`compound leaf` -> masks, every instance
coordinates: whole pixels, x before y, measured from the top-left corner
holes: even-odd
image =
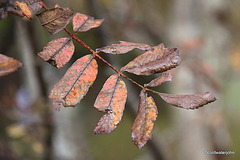
[[[43,49],[43,51],[38,53],[38,54],[43,60],[48,62],[57,67],[58,68],[60,68],[64,66],[71,58],[74,52],[74,50],[75,48],[71,37],[67,37],[65,38],[61,38],[50,41]]]
[[[92,17],[84,14],[78,13],[76,13],[73,18],[73,28],[74,32],[84,32],[90,30],[92,28],[96,28],[100,26],[104,20],[102,19],[95,19]]]
[[[111,46],[107,46],[100,48],[96,49],[96,51],[100,51],[105,53],[116,54],[116,55],[119,54],[124,54],[136,48],[140,49],[141,50],[145,50],[145,51],[153,49],[154,48],[146,44],[134,43],[130,42],[120,41],[120,44],[112,44]]]
[[[39,17],[39,18],[42,24],[51,34],[55,34],[63,29],[68,24],[74,13],[72,8],[64,8],[58,7],[60,8],[54,8],[47,10],[44,11],[36,15]]]
[[[162,73],[160,76],[155,79],[153,79],[150,83],[143,85],[146,87],[156,87],[167,81],[172,81],[172,77],[170,73]]]
[[[74,64],[69,68],[65,74],[57,84],[55,84],[53,89],[52,89],[49,97],[53,100],[54,106],[57,109],[59,109],[59,105],[61,104],[66,107],[72,106],[73,107],[77,105],[80,101],[86,94],[90,87],[92,85],[96,78],[98,70],[97,71],[98,66],[96,60],[92,58],[95,57],[92,55],[87,55],[83,57],[74,62]]]
[[[158,112],[157,109],[156,105],[152,97],[148,97],[146,92],[143,89],[140,93],[140,101],[138,110],[136,118],[131,129],[132,133],[132,138],[135,145],[140,149],[145,145],[148,140],[152,138],[154,123],[156,120]]]
[[[125,84],[118,74],[114,74],[108,78],[100,92],[96,100],[94,105],[98,110],[104,112],[108,112],[104,115],[103,115],[99,121],[97,126],[94,131],[97,134],[104,134],[112,132],[117,126],[121,120],[121,119],[125,105],[126,100],[127,96],[127,89]]]
[[[9,74],[15,71],[22,66],[21,62],[10,57],[8,57],[4,55],[0,54],[0,76],[4,76]]]
[[[163,44],[159,44],[154,50],[151,50],[137,57],[132,61],[130,62],[125,66],[121,68],[121,71],[125,71],[136,74],[137,75],[151,75],[155,73],[163,72],[173,68],[180,64],[181,59],[176,48],[164,48],[164,46]]]
[[[186,109],[196,109],[203,106],[207,104],[215,101],[216,99],[214,95],[208,92],[207,92],[203,94],[184,95],[174,95],[162,93],[158,93],[161,98],[168,103],[174,106]]]

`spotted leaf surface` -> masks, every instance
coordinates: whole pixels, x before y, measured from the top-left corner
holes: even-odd
[[[28,5],[26,4],[28,3],[16,1],[16,3],[15,1],[16,5],[20,8],[22,12],[27,18],[32,19],[32,14],[30,9]]]
[[[67,37],[65,38],[61,38],[50,41],[43,49],[43,51],[38,53],[38,54],[43,60],[48,62],[57,67],[58,68],[60,68],[64,66],[71,58],[74,52],[74,50],[75,48],[71,37]]]
[[[94,105],[98,110],[103,112],[107,112],[99,121],[97,126],[94,131],[97,134],[104,134],[112,132],[117,126],[121,120],[126,101],[127,95],[127,89],[125,84],[123,80],[122,81],[118,74],[116,74],[109,77],[103,86],[96,100]]]
[[[203,94],[184,95],[175,95],[160,93],[158,93],[161,98],[168,103],[174,106],[187,109],[196,109],[203,106],[207,104],[215,101],[216,99],[214,95],[208,92],[207,92]]]
[[[165,82],[170,81],[172,81],[172,77],[170,73],[162,73],[160,76],[155,79],[154,79],[149,83],[144,86],[147,87],[156,87],[160,85]]]
[[[9,74],[15,71],[22,66],[21,62],[10,57],[8,57],[4,55],[0,54],[0,76],[4,76]]]
[[[60,31],[68,24],[74,13],[72,8],[62,8],[58,7],[60,8],[54,8],[47,10],[44,11],[36,15],[39,17],[39,18],[43,27],[45,27],[51,34],[55,34]]]
[[[78,13],[76,13],[73,18],[73,28],[74,32],[84,32],[89,30],[93,28],[96,28],[100,26],[104,20],[102,19],[95,19],[92,17],[84,14]]]
[[[132,138],[135,145],[140,149],[145,145],[148,140],[152,138],[154,123],[156,120],[158,112],[157,109],[156,105],[152,97],[148,97],[147,94],[143,89],[140,93],[140,101],[138,110],[136,118],[131,129],[132,133]]]
[[[137,57],[132,61],[130,62],[125,66],[121,68],[121,71],[125,71],[136,74],[137,75],[151,75],[155,73],[163,72],[173,68],[180,64],[181,59],[176,48],[164,48],[164,46],[163,44],[159,44],[154,50],[151,50]]]
[[[55,109],[58,109],[60,104],[61,104],[66,107],[72,106],[73,107],[77,105],[80,101],[86,94],[90,87],[92,85],[96,78],[98,70],[97,71],[98,66],[96,61],[97,60],[93,59],[93,55],[87,55],[83,57],[74,62],[74,64],[69,68],[65,74],[57,84],[56,83],[53,89],[52,89],[49,97],[53,100]]]
[[[142,50],[147,50],[145,51],[150,50],[154,48],[146,44],[134,43],[130,42],[120,41],[120,43],[118,44],[113,44],[110,46],[108,46],[96,49],[96,51],[99,51],[112,54],[124,54],[136,48]]]

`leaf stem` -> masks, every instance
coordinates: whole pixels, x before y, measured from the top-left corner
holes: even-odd
[[[48,7],[41,1],[43,0],[40,0],[40,3],[45,10],[48,10]]]
[[[97,52],[92,49],[81,40],[77,37],[75,35],[77,34],[73,34],[66,28],[63,29],[68,33],[69,37],[70,36],[84,47],[89,50],[92,54],[103,62],[111,68],[121,76],[125,78],[134,84],[146,91],[149,91],[156,94],[159,92],[150,89],[138,83],[132,79],[123,74],[123,72],[118,70],[118,69],[113,66],[107,61],[99,55],[100,51]],[[45,10],[48,10],[47,6],[41,1],[43,0],[40,0],[40,2]]]
[[[95,55],[97,53],[93,50],[87,45],[77,37],[73,34],[66,28],[63,29],[70,35],[68,36],[70,36],[78,42],[87,49]]]

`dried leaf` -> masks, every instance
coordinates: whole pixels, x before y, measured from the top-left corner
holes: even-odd
[[[97,71],[98,66],[96,61],[97,60],[93,59],[93,55],[87,55],[83,57],[74,62],[74,64],[69,68],[65,74],[61,79],[54,87],[51,92],[49,97],[54,101],[54,106],[57,110],[59,108],[59,104],[61,104],[66,107],[72,106],[73,107],[77,105],[80,101],[86,94],[90,87],[92,85],[96,78],[98,70]]]
[[[126,86],[124,82],[119,76],[119,75],[116,74],[109,77],[103,86],[96,100],[94,105],[98,110],[103,112],[107,112],[99,121],[97,126],[94,131],[97,134],[104,134],[112,132],[117,126],[121,120],[121,119],[125,105],[126,100],[127,96],[127,91]]]
[[[68,24],[74,13],[72,8],[51,8],[53,9],[46,10],[36,15],[39,17],[39,18],[42,24],[51,34],[55,34],[60,31]]]
[[[216,99],[214,95],[208,92],[207,92],[203,94],[184,95],[175,95],[160,93],[158,93],[161,98],[168,103],[174,106],[187,109],[196,109],[203,106],[207,104],[215,101]]]
[[[146,92],[143,89],[140,93],[140,101],[138,110],[136,118],[131,129],[132,131],[132,136],[134,144],[140,149],[145,145],[148,140],[152,138],[154,123],[156,120],[158,112],[157,109],[156,105],[152,97],[148,97]]]
[[[78,13],[77,12],[73,18],[73,28],[74,32],[84,32],[90,30],[92,28],[96,28],[100,26],[104,20],[102,19],[94,19],[94,18],[84,14]]]
[[[145,50],[145,51],[153,49],[154,48],[146,44],[134,43],[130,42],[120,41],[120,44],[113,44],[110,46],[108,46],[96,49],[96,51],[99,51],[112,54],[124,54],[136,48],[140,49],[141,50]]]
[[[137,75],[149,75],[160,72],[163,72],[173,68],[180,64],[181,59],[176,48],[164,48],[164,46],[163,44],[159,44],[154,50],[151,50],[137,57],[132,61],[130,62],[125,66],[121,68],[121,71],[125,71],[136,74]]]
[[[57,67],[58,68],[60,68],[64,66],[71,58],[74,52],[74,50],[75,48],[71,37],[67,37],[65,38],[61,38],[50,41],[43,49],[43,51],[38,53],[38,54],[43,60],[48,62]]]
[[[5,8],[0,8],[0,20],[3,19],[7,18],[8,17],[8,13]]]
[[[146,87],[156,87],[167,81],[172,81],[172,75],[169,73],[162,73],[160,76],[153,80],[149,83],[144,85]]]
[[[24,0],[29,7],[33,12],[35,15],[39,10],[40,12],[41,7],[42,9],[42,5],[40,1],[41,0]]]
[[[4,76],[11,73],[15,71],[22,66],[21,62],[12,58],[8,57],[4,55],[0,54],[0,76]]]
[[[15,2],[18,7],[22,10],[22,12],[27,18],[32,19],[32,14],[30,9],[26,3],[25,2],[21,2],[17,1]]]

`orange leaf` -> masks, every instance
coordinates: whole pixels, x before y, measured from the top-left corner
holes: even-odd
[[[170,73],[162,73],[160,76],[153,80],[149,83],[143,86],[148,87],[156,87],[167,81],[172,81],[172,77]]]
[[[130,62],[125,66],[121,68],[121,71],[125,71],[136,74],[137,75],[151,75],[155,73],[163,72],[173,68],[180,64],[181,59],[176,48],[164,48],[164,46],[163,44],[159,44],[154,50],[151,50],[137,57],[132,61]]]
[[[80,101],[86,94],[90,87],[92,85],[96,78],[98,70],[97,71],[98,66],[96,61],[97,60],[93,59],[93,55],[87,55],[83,57],[74,62],[74,64],[69,68],[65,74],[57,84],[55,84],[54,88],[53,88],[49,97],[53,100],[55,109],[59,109],[59,105],[61,104],[66,107],[72,106],[73,107],[77,105]]]
[[[21,62],[12,58],[8,57],[4,55],[0,54],[0,76],[4,76],[11,73],[15,71],[22,66]]]
[[[74,32],[84,32],[90,30],[92,28],[96,28],[100,26],[104,20],[102,19],[94,19],[94,18],[84,14],[78,13],[77,12],[73,18],[73,28]]]
[[[145,145],[148,140],[152,138],[154,123],[156,120],[158,112],[157,109],[156,105],[152,97],[148,97],[146,92],[143,89],[140,93],[140,101],[138,110],[136,118],[131,129],[132,131],[132,136],[134,144],[140,149]]]
[[[36,15],[39,17],[39,18],[42,24],[51,34],[55,34],[63,29],[68,24],[74,13],[72,8],[51,8],[53,9],[46,10]]]
[[[71,37],[66,37],[68,38],[61,38],[50,41],[43,49],[43,51],[38,53],[38,54],[43,60],[48,62],[57,67],[58,68],[60,68],[64,66],[71,58],[74,52],[74,45]]]
[[[124,54],[136,48],[137,48],[141,50],[150,50],[154,48],[146,44],[134,43],[130,42],[120,41],[120,44],[113,44],[110,46],[108,46],[96,49],[96,51],[99,51],[112,54]]]
[[[98,110],[103,112],[107,112],[99,121],[97,126],[94,131],[97,134],[104,134],[112,132],[117,126],[121,120],[121,119],[125,105],[126,100],[127,96],[127,91],[126,86],[124,82],[119,76],[120,75],[115,74],[115,75],[110,76],[105,83],[96,100],[94,105]]]
[[[21,2],[17,1],[15,2],[17,6],[21,9],[22,12],[27,18],[32,19],[32,14],[30,9],[26,3],[25,2]]]
[[[175,95],[160,93],[158,93],[161,98],[168,103],[174,106],[181,107],[179,108],[192,109],[196,109],[203,106],[207,104],[215,101],[216,99],[214,95],[208,92],[207,92],[203,94],[184,95]]]

